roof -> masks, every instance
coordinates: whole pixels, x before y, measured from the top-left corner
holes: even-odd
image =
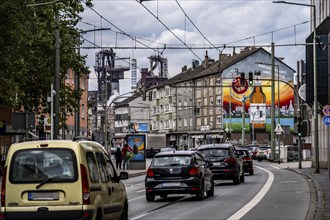
[[[219,144],[209,144],[203,145],[198,148],[198,150],[204,149],[215,148],[228,148],[233,145],[229,144],[221,144],[217,143]]]
[[[192,155],[196,153],[195,151],[178,151],[175,150],[171,151],[167,151],[161,152],[156,154],[155,157],[164,156],[170,156],[177,155],[184,156],[188,156]]]

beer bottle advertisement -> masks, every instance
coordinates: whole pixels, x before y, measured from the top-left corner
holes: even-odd
[[[255,75],[255,83],[253,91],[250,96],[250,131],[254,130],[254,132],[261,132],[266,130],[266,95],[264,94],[260,80],[260,72],[256,72]]]

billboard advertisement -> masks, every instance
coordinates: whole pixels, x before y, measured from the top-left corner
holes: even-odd
[[[139,132],[147,132],[149,131],[148,127],[148,123],[131,123],[131,131],[132,133]]]
[[[131,160],[132,161],[145,161],[146,157],[145,155],[147,154],[145,153],[146,147],[146,136],[144,135],[140,135],[130,134],[132,135],[127,135],[127,142],[129,146],[133,149],[134,155]]]
[[[223,81],[222,85],[223,97],[223,124],[231,124],[231,127],[237,132],[242,130],[242,122],[243,102],[244,100],[245,122],[245,129],[250,130],[252,129],[252,123],[254,124],[254,128],[261,132],[270,131],[271,123],[272,86],[272,72],[271,57],[269,53],[263,50],[259,50],[259,51],[242,60],[223,71]],[[275,95],[274,99],[275,116],[276,124],[280,120],[280,125],[288,125],[292,130],[294,127],[294,91],[293,87],[294,83],[294,70],[288,66],[283,62],[276,60],[274,66],[274,85]],[[242,76],[243,71],[246,81],[249,77],[249,72],[253,72],[253,81],[243,93],[235,91],[233,88],[237,78]]]

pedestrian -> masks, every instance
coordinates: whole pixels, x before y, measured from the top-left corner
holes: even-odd
[[[131,159],[130,154],[133,150],[131,148],[128,144],[125,144],[122,150],[123,160],[123,168],[124,170],[128,170],[129,168],[129,160]]]
[[[116,169],[121,169],[122,166],[121,166],[123,158],[123,155],[121,150],[120,147],[117,147],[117,149],[115,153],[116,167]]]

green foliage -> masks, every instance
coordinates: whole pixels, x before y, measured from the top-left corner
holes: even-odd
[[[33,111],[38,113],[44,108],[38,108],[41,106],[48,108],[47,98],[50,93],[50,85],[54,83],[55,67],[55,29],[58,28],[60,32],[60,53],[61,109],[66,109],[70,112],[75,108],[81,95],[81,91],[75,91],[70,87],[65,86],[65,79],[68,69],[78,70],[85,67],[85,59],[76,52],[80,44],[79,35],[79,30],[75,26],[80,20],[79,14],[84,10],[82,1],[71,0],[61,1],[52,4],[36,5],[46,1],[26,0],[11,0],[0,3],[0,103],[9,105],[15,109],[19,109],[23,108],[28,111]],[[59,14],[59,25],[55,21],[55,13]],[[91,4],[90,0],[87,4]]]

